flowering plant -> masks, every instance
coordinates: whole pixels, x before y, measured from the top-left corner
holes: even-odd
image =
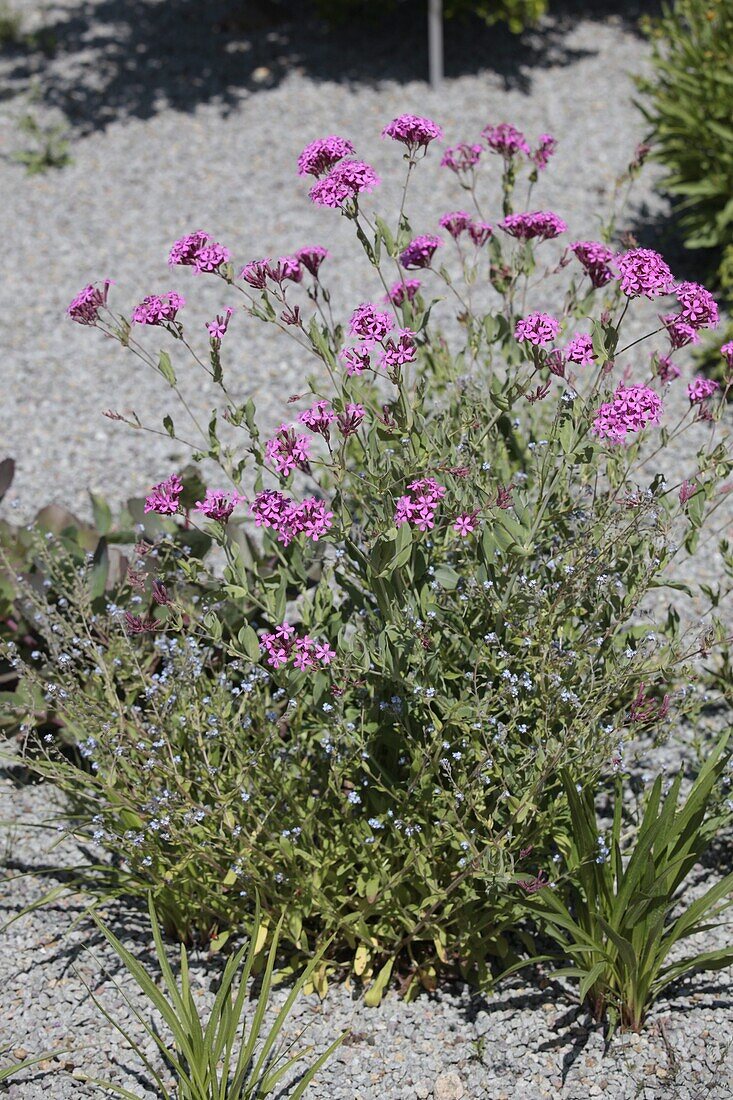
[[[159,909],[179,933],[214,932],[248,912],[256,889],[269,917],[289,913],[285,932],[300,950],[330,931],[378,999],[397,956],[424,985],[452,959],[474,978],[487,976],[487,954],[509,950],[502,933],[517,911],[513,863],[528,845],[550,856],[568,825],[568,802],[561,775],[570,766],[584,784],[622,766],[624,743],[634,734],[663,731],[694,705],[692,660],[725,633],[711,607],[704,641],[684,634],[672,609],[664,620],[646,610],[655,588],[693,591],[672,574],[677,559],[694,551],[707,518],[726,503],[719,486],[732,467],[721,419],[726,391],[692,380],[677,424],[666,412],[680,349],[718,319],[714,301],[703,287],[676,281],[661,256],[647,249],[613,247],[610,226],[601,242],[560,242],[568,227],[556,212],[530,209],[530,197],[555,148],[549,134],[533,145],[512,126],[488,125],[477,142],[450,147],[435,168],[453,173],[471,208],[442,217],[439,233],[414,233],[407,213],[410,181],[442,134],[433,121],[404,115],[383,130],[405,158],[404,201],[393,224],[371,210],[380,179],[347,139],[329,136],[303,150],[298,171],[316,177],[309,198],[350,222],[379,289],[365,301],[347,303],[348,325],[335,323],[326,249],[316,246],[234,267],[228,249],[200,230],[174,243],[169,261],[221,282],[229,302],[238,293],[243,304],[209,330],[209,362],[193,349],[184,307],[171,293],[146,297],[144,315],[167,334],[167,347],[154,353],[138,328],[111,309],[108,291],[87,287],[69,308],[71,318],[100,329],[158,373],[178,396],[179,358],[190,353],[220,390],[221,405],[204,428],[184,401],[183,412],[202,441],[193,458],[214,461],[225,479],[191,502],[175,472],[150,489],[145,509],[185,528],[204,529],[226,558],[217,598],[193,615],[176,597],[176,583],[201,576],[202,562],[182,558],[166,585],[166,613],[122,618],[128,636],[114,645],[92,628],[82,646],[56,635],[53,656],[77,683],[93,661],[105,691],[69,691],[63,705],[86,748],[94,782],[67,781],[99,840],[120,852],[139,881],[154,885]],[[294,413],[263,441],[253,400],[238,401],[230,389],[231,331],[247,317],[271,325],[315,369]],[[503,217],[485,220],[484,177],[497,174]],[[667,455],[691,434],[697,442],[683,464]],[[527,210],[514,211],[516,188],[528,183]],[[168,413],[164,431],[187,442]],[[232,631],[232,608],[245,619]]]

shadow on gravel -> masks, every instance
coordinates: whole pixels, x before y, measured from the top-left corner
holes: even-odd
[[[310,0],[284,0],[80,0],[47,19],[42,32],[25,36],[5,54],[5,95],[20,94],[33,86],[42,104],[61,110],[79,134],[103,128],[118,117],[148,118],[167,108],[191,112],[201,103],[216,103],[224,113],[233,110],[244,96],[278,84],[294,70],[317,80],[374,86],[385,80],[407,81],[427,79],[426,0],[403,0],[393,14],[331,28],[315,16]],[[530,92],[534,68],[565,67],[594,52],[569,47],[566,36],[580,19],[613,19],[634,30],[641,15],[657,11],[657,0],[551,0],[551,15],[536,29],[518,38],[502,26],[488,27],[475,18],[445,24],[445,65],[448,78],[487,70],[499,75],[507,88]]]

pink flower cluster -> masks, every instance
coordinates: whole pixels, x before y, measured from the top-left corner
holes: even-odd
[[[530,147],[524,135],[512,125],[507,123],[501,123],[495,126],[489,125],[482,130],[482,134],[490,150],[509,160],[520,153],[530,157]]]
[[[511,236],[524,241],[537,238],[541,240],[553,239],[567,230],[567,225],[558,215],[551,211],[537,211],[512,214],[507,216],[499,223],[499,227]]]
[[[427,118],[410,114],[404,114],[395,119],[382,129],[382,136],[391,138],[407,146],[409,152],[413,153],[422,147],[426,148],[431,141],[442,138],[442,129],[433,121]]]
[[[217,315],[214,321],[207,322],[205,326],[208,332],[211,341],[220,344],[228,329],[229,322],[233,314],[234,310],[230,307],[226,307],[222,315]]]
[[[680,305],[680,317],[694,328],[699,329],[705,327],[715,328],[719,321],[719,313],[717,305],[711,293],[703,286],[693,282],[686,281],[676,285],[675,294]]]
[[[731,341],[721,346],[720,351],[729,369],[733,370],[733,341]]]
[[[310,192],[311,199],[315,204],[336,209],[342,208],[347,201],[357,199],[359,194],[371,191],[382,182],[371,166],[362,161],[349,160],[340,162],[333,167],[326,176],[313,185]]]
[[[446,491],[445,487],[439,484],[432,478],[422,478],[409,483],[407,487],[408,493],[400,497],[397,502],[394,518],[397,527],[409,522],[423,532],[433,528],[435,524],[435,510]]]
[[[464,513],[457,516],[453,525],[453,529],[460,537],[465,538],[476,530],[477,522],[478,510],[468,513]]]
[[[531,154],[531,158],[538,170],[544,170],[549,162],[550,157],[556,152],[557,142],[553,136],[548,134],[541,134],[538,139],[538,148]]]
[[[172,266],[192,266],[195,274],[217,272],[221,265],[228,262],[230,258],[230,252],[225,247],[212,239],[208,233],[200,230],[185,236],[174,243],[169,254],[168,263]]]
[[[621,278],[621,289],[624,295],[631,298],[643,295],[650,299],[672,293],[675,286],[672,272],[659,253],[651,249],[639,248],[628,251],[617,258],[616,262]]]
[[[328,172],[331,168],[345,157],[354,153],[355,149],[352,143],[348,140],[335,135],[315,140],[305,147],[298,158],[298,174],[302,176],[311,175],[319,177]]]
[[[420,289],[421,285],[420,280],[414,279],[406,279],[403,281],[399,281],[393,284],[388,293],[387,300],[397,307],[403,305],[404,301],[413,302]]]
[[[296,251],[295,257],[304,268],[315,278],[317,278],[320,267],[324,260],[329,256],[329,252],[322,246],[315,245],[301,248]]]
[[[417,350],[415,342],[415,333],[409,329],[399,329],[396,334],[396,338],[390,337],[383,342],[383,349],[379,360],[380,364],[388,373],[392,374],[404,365],[415,361],[417,354]]]
[[[687,387],[687,392],[691,404],[700,404],[715,394],[720,389],[719,384],[715,381],[698,375]]]
[[[109,288],[112,284],[112,280],[105,280],[101,290],[90,283],[76,295],[67,308],[67,315],[76,322],[83,325],[95,326],[99,318],[99,309],[106,307]]]
[[[319,400],[308,409],[298,415],[298,422],[304,424],[311,432],[322,435],[328,441],[330,437],[330,424],[335,420],[336,415],[326,400]]]
[[[355,403],[347,403],[343,413],[339,414],[338,419],[339,430],[346,439],[357,431],[365,416],[365,408],[361,404]]]
[[[136,324],[156,326],[175,321],[178,310],[185,306],[185,298],[175,292],[169,292],[162,295],[152,295],[145,297],[141,303],[134,308],[132,315],[132,323]]]
[[[656,371],[660,379],[663,383],[667,384],[680,377],[681,371],[679,367],[667,356],[659,356],[656,362]]]
[[[297,535],[302,533],[314,542],[318,541],[332,525],[333,513],[328,510],[324,502],[314,497],[307,497],[298,504],[278,491],[266,490],[256,495],[250,507],[258,527],[271,528],[277,535],[278,541],[287,547]]]
[[[615,392],[612,401],[602,404],[596,415],[592,430],[601,438],[605,438],[614,444],[626,443],[628,434],[635,434],[651,424],[659,424],[663,409],[661,399],[652,389],[643,385],[626,386],[620,385]]]
[[[457,241],[464,232],[468,234],[477,248],[488,242],[493,233],[493,226],[483,221],[473,221],[468,213],[461,211],[455,211],[442,215],[438,223]]]
[[[373,342],[378,342],[384,339],[394,326],[394,320],[389,313],[378,310],[376,306],[371,303],[362,303],[353,311],[349,324],[349,332],[355,337]]]
[[[672,350],[677,350],[687,345],[699,342],[699,336],[696,328],[683,319],[680,314],[668,314],[659,316],[666,330]]]
[[[293,626],[284,621],[274,632],[264,633],[260,641],[260,648],[267,657],[267,663],[272,667],[277,668],[291,661],[295,668],[302,671],[319,665],[329,666],[336,654],[329,644],[324,642],[318,643],[307,635],[298,638]]]
[[[588,334],[576,334],[569,342],[566,346],[564,353],[567,361],[582,366],[590,365],[596,358],[593,348],[592,337]]]
[[[569,246],[589,277],[594,288],[600,288],[617,277],[610,265],[614,255],[613,249],[600,242],[588,241],[575,241]]]
[[[235,507],[245,499],[234,491],[227,491],[207,489],[204,500],[195,502],[195,509],[207,518],[223,523],[227,523]]]
[[[550,315],[536,311],[519,320],[515,328],[515,339],[520,342],[527,342],[535,346],[543,346],[555,339],[559,333],[560,327],[558,320]]]
[[[297,435],[294,429],[289,427],[285,424],[281,424],[275,436],[266,443],[265,451],[267,460],[271,461],[279,474],[287,475],[297,468],[303,470],[307,469],[310,447],[310,439],[304,435]]]
[[[483,151],[483,147],[477,143],[470,144],[462,143],[446,149],[441,160],[441,165],[448,168],[458,175],[468,172],[476,166]]]
[[[154,486],[151,492],[146,498],[144,509],[145,513],[152,512],[163,515],[172,515],[177,513],[180,508],[179,498],[183,490],[183,485],[179,475],[173,474],[166,480]]]
[[[420,235],[413,239],[400,254],[400,263],[406,270],[428,268],[437,249],[442,246],[443,242],[439,237],[431,235]]]

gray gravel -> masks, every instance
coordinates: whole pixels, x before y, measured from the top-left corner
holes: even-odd
[[[203,40],[189,11],[167,13],[167,4],[123,8],[109,4],[22,5],[28,28],[54,24],[59,48],[51,62],[16,50],[0,61],[7,96],[0,104],[0,142],[5,153],[22,143],[15,125],[35,81],[42,100],[34,109],[45,123],[63,111],[73,127],[73,166],[32,179],[9,160],[0,161],[0,228],[6,256],[0,290],[0,450],[17,458],[16,511],[6,499],[3,514],[25,519],[52,498],[86,514],[88,486],[117,502],[162,478],[182,457],[167,440],[113,424],[101,417],[103,409],[135,410],[143,421],[158,425],[167,399],[161,383],[97,334],[66,322],[62,311],[87,281],[112,277],[114,302],[127,311],[146,293],[176,288],[189,296],[190,331],[199,332],[228,299],[217,282],[166,268],[167,249],[174,238],[202,225],[230,246],[237,262],[318,242],[332,250],[331,277],[341,314],[377,292],[367,268],[354,262],[348,227],[335,214],[312,207],[293,167],[304,142],[328,132],[351,136],[383,176],[380,208],[393,210],[403,169],[397,150],[378,139],[382,124],[403,110],[432,115],[444,125],[449,142],[470,138],[489,120],[513,120],[533,137],[546,130],[561,138],[560,149],[535,198],[565,216],[573,235],[592,235],[616,178],[644,132],[632,102],[632,74],[645,68],[648,49],[626,22],[616,18],[574,18],[573,8],[545,23],[543,34],[519,46],[498,31],[478,35],[471,50],[470,32],[449,30],[448,80],[439,95],[425,88],[422,35],[397,25],[392,44],[375,34],[338,48],[313,26],[235,27],[224,18],[219,36]],[[700,977],[654,1011],[643,1036],[619,1036],[608,1053],[558,985],[512,982],[484,1000],[457,989],[407,1005],[390,995],[379,1010],[365,1009],[348,988],[334,988],[324,1003],[307,998],[294,1021],[321,1050],[346,1026],[352,1035],[311,1092],[330,1100],[436,1100],[606,1096],[724,1100],[733,1096],[733,974]],[[116,969],[112,958],[83,925],[72,932],[78,901],[60,901],[15,923],[0,935],[0,1050],[8,1042],[17,1056],[57,1047],[70,1049],[8,1087],[8,1096],[24,1100],[99,1096],[73,1074],[113,1076],[143,1098],[148,1096],[138,1064],[90,1001],[83,978],[112,1013],[130,1023],[129,1010],[103,968]],[[241,394],[254,394],[269,424],[280,418],[281,398],[302,387],[302,362],[269,329],[238,315],[227,340],[230,372]],[[2,784],[0,818],[23,822],[7,834],[8,866],[38,866],[46,859],[32,827],[48,810],[45,791]],[[431,231],[440,212],[462,204],[449,173],[418,172],[410,211],[417,231]],[[25,877],[5,884],[3,907],[12,914],[39,895],[43,884]],[[663,210],[649,169],[636,196],[650,219]],[[205,416],[212,396],[197,374],[185,382],[194,409]],[[113,914],[143,957],[148,946],[132,914]],[[214,968],[201,957],[194,968],[206,997]],[[711,548],[698,575],[714,577],[719,563]],[[157,53],[150,44],[173,37],[177,48]],[[710,947],[731,939],[726,928],[710,935]]]

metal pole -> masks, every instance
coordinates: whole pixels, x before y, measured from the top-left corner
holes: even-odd
[[[442,0],[428,0],[428,35],[429,57],[429,78],[432,89],[437,91],[441,86],[444,74],[443,59],[443,23]]]

